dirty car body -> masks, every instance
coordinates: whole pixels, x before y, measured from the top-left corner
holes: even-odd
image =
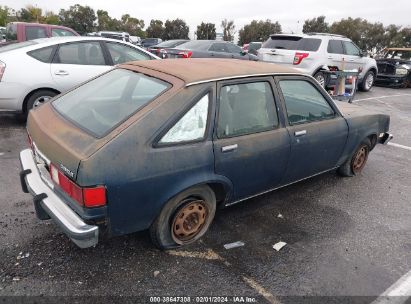
[[[54,219],[64,232],[80,247],[89,247],[97,244],[100,235],[116,236],[150,228],[159,248],[171,248],[193,241],[204,233],[215,212],[215,205],[227,206],[341,166],[348,161],[364,139],[368,142],[371,150],[377,143],[385,143],[390,139],[388,115],[365,112],[352,105],[341,104],[337,106],[313,78],[285,67],[251,61],[239,63],[231,59],[171,59],[163,62],[136,62],[124,64],[30,112],[27,128],[32,148],[21,151],[20,157],[22,166],[21,179],[23,190],[34,195],[35,208],[39,219]]]

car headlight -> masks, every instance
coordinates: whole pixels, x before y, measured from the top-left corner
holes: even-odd
[[[396,75],[400,75],[399,76],[403,75],[407,75],[408,73],[408,69],[404,68],[396,68]]]

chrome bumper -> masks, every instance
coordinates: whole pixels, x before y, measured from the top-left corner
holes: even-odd
[[[20,159],[22,170],[20,174],[21,183],[23,191],[27,193],[31,193],[34,197],[34,202],[37,214],[40,219],[45,219],[52,218],[63,231],[75,244],[81,248],[85,248],[95,246],[98,242],[98,226],[86,224],[65,202],[58,197],[42,178],[39,172],[38,166],[34,160],[32,151],[29,149],[20,151]]]
[[[378,141],[381,144],[386,145],[393,137],[393,135],[389,133],[384,133],[380,134]]]

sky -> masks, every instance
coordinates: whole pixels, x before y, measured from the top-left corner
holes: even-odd
[[[181,18],[189,25],[191,39],[196,28],[202,21],[215,23],[217,32],[221,32],[221,20],[226,18],[234,21],[237,33],[246,24],[254,20],[261,20],[270,19],[274,21],[279,21],[282,26],[283,32],[290,33],[301,33],[304,20],[325,14],[327,23],[349,17],[359,17],[364,18],[371,22],[381,22],[385,25],[394,24],[405,26],[411,26],[411,0],[396,0],[392,2],[387,0],[280,0],[203,0],[199,1],[191,0],[148,0],[142,1],[134,0],[118,0],[114,1],[92,0],[1,0],[0,5],[5,5],[17,10],[30,4],[45,10],[50,10],[58,13],[61,8],[67,9],[74,4],[88,5],[96,11],[100,9],[108,11],[111,17],[119,18],[124,14],[128,13],[133,17],[144,20],[147,28],[151,19],[158,19],[163,20]]]

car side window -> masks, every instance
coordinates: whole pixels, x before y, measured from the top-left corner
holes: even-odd
[[[351,42],[347,41],[343,41],[343,42],[345,49],[345,53],[348,55],[356,56],[360,56],[360,50]]]
[[[26,40],[31,40],[41,38],[46,38],[47,36],[46,29],[42,27],[36,26],[26,26],[25,31],[26,36]]]
[[[52,47],[47,47],[31,51],[27,53],[30,56],[40,61],[45,63],[49,63],[51,59],[52,58],[50,58],[53,51],[53,47],[51,46]]]
[[[271,130],[278,126],[278,118],[271,86],[268,82],[252,82],[254,83],[239,84],[223,86],[220,91],[219,110],[217,133],[218,138],[232,137]]]
[[[211,47],[210,46],[209,51],[220,52],[229,52],[228,47],[227,49],[226,43],[213,43]]]
[[[145,60],[150,60],[151,58],[149,55],[142,52],[138,50],[125,45],[123,45],[119,43],[110,42],[106,42],[107,47],[112,58],[114,65],[119,64],[130,61]]]
[[[280,80],[280,86],[284,99],[286,107],[289,124],[292,125],[327,119],[335,117],[335,113],[322,94],[310,82],[303,80]]]
[[[179,119],[175,125],[162,137],[159,143],[163,144],[174,143],[186,142],[198,140],[204,138],[206,129],[207,123],[209,100],[209,93],[200,99],[183,117]]]
[[[57,28],[53,28],[52,31],[52,37],[60,37],[75,36],[75,34],[69,31],[62,29]]]
[[[57,62],[65,64],[90,65],[106,65],[105,61],[101,47],[99,42],[82,42],[80,43],[69,43],[60,45],[57,56]]]
[[[342,41],[340,40],[329,40],[327,50],[328,53],[337,54],[344,54],[344,50],[343,48]]]
[[[236,54],[240,54],[241,52],[241,48],[233,44],[227,44],[228,51],[231,53]]]

